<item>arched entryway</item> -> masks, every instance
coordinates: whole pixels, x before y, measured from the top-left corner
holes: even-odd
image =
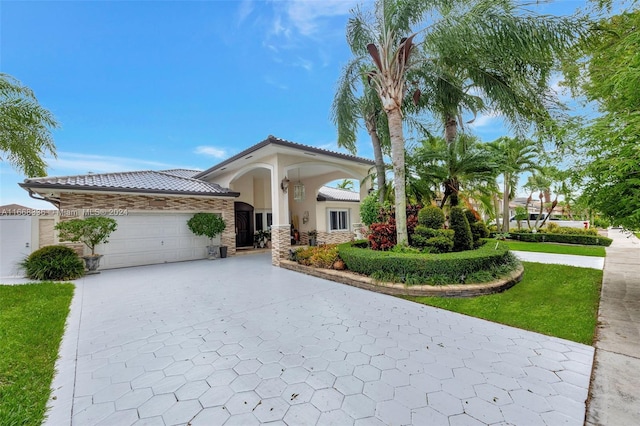
[[[248,247],[253,245],[254,223],[253,224],[254,207],[248,203],[242,202],[234,202],[236,234],[236,247]]]

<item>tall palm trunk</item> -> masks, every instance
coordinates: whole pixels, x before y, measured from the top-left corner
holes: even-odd
[[[455,139],[457,135],[457,121],[455,117],[449,116],[448,116],[445,121],[445,139],[448,144],[451,144]]]
[[[397,244],[406,246],[408,243],[408,236],[406,218],[405,157],[405,151],[402,120],[402,114],[399,106],[386,111],[387,113],[389,127],[394,178],[396,221],[396,228]]]
[[[496,226],[496,230],[500,230],[501,229],[499,220],[500,214],[499,201],[498,196],[496,193],[493,198],[494,204],[495,216]],[[504,217],[503,220],[504,222]]]
[[[503,217],[502,232],[507,233],[509,232],[509,202],[510,192],[509,183],[510,175],[507,173],[504,174],[503,198]]]
[[[370,116],[366,118],[365,123],[367,130],[370,136],[373,148],[376,171],[376,177],[378,188],[378,199],[381,205],[384,203],[386,194],[386,174],[380,139],[377,130],[377,125],[375,116]]]

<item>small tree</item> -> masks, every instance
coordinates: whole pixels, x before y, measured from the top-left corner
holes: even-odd
[[[212,245],[213,245],[213,238],[222,233],[226,227],[226,224],[224,220],[220,215],[212,213],[196,213],[192,218],[188,220],[187,225],[189,228],[195,235],[209,237]]]
[[[379,222],[380,210],[382,206],[378,201],[377,196],[374,192],[363,199],[360,206],[360,212],[361,220],[364,225],[369,226],[373,223]]]
[[[58,223],[54,228],[59,231],[59,236],[61,240],[73,242],[83,242],[91,251],[91,256],[95,256],[95,245],[108,243],[108,236],[117,229],[117,223],[115,219],[102,216],[93,216],[83,219],[74,219]]]

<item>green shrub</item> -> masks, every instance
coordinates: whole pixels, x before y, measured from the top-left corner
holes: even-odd
[[[463,210],[461,207],[454,207],[450,209],[449,221],[450,227],[454,232],[454,243],[453,250],[456,251],[473,250],[473,238],[469,223]]]
[[[428,228],[437,229],[442,228],[445,222],[445,216],[443,211],[439,207],[432,205],[428,205],[419,210],[418,215],[418,224]]]
[[[597,236],[599,231],[595,228],[588,228],[590,229],[567,227],[561,227],[556,224],[551,223],[551,224],[546,226],[538,230],[539,233],[548,233],[568,235],[590,235]],[[527,231],[532,232],[529,230],[517,230],[516,232],[525,232]]]
[[[591,224],[593,227],[600,228],[605,228],[605,229],[612,225],[611,224],[611,223],[608,219],[604,218],[594,218]]]
[[[337,244],[326,244],[328,245],[316,246],[312,246],[298,249],[294,253],[294,258],[299,264],[321,268],[331,269],[336,261],[339,260]]]
[[[374,192],[363,199],[360,205],[360,214],[361,220],[364,225],[369,226],[373,223],[379,222],[380,211],[382,207],[377,198],[377,194],[378,193]]]
[[[425,248],[429,249],[429,253],[447,253],[453,250],[454,243],[453,238],[449,238],[444,236],[438,236],[427,239],[425,243]]]
[[[470,227],[474,243],[478,241],[483,238],[489,238],[489,231],[484,223],[485,222],[477,221],[473,223],[470,223]]]
[[[560,227],[556,223],[552,222],[548,222],[545,228],[544,227],[544,232],[555,233]]]
[[[573,234],[561,234],[541,233],[519,232],[510,232],[510,238],[516,240],[528,242],[550,242],[570,244],[592,245],[609,246],[614,241],[608,238],[596,235],[589,235],[585,234],[581,235]]]
[[[395,253],[391,251],[376,251],[361,247],[362,243],[346,243],[338,246],[339,255],[349,270],[369,276],[384,276],[403,277],[400,281],[414,284],[437,283],[461,283],[468,279],[471,275],[480,271],[491,271],[516,264],[506,245],[502,243],[492,244],[486,244],[476,250],[441,254],[426,253],[421,254],[407,253]]]
[[[453,247],[454,237],[454,231],[449,229],[436,229],[428,228],[422,225],[418,225],[414,230],[414,234],[412,236],[412,245],[419,248],[427,249],[428,252],[437,253],[443,253],[451,251]]]
[[[470,225],[478,221],[478,217],[477,217],[475,212],[469,209],[465,209],[464,212],[467,219]]]
[[[20,265],[24,270],[28,278],[40,280],[51,280],[55,281],[68,280],[72,280],[83,276],[85,270],[83,262],[74,250],[66,246],[56,245],[43,247],[30,254]]]

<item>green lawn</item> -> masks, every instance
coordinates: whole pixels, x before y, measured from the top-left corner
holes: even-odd
[[[505,241],[510,250],[533,252],[578,255],[600,257],[606,257],[605,248],[601,246],[574,245],[568,244],[545,243],[537,242],[525,242],[510,240]]]
[[[0,284],[0,425],[40,425],[43,421],[58,352],[74,289],[72,284],[60,284],[46,282],[32,284],[5,286]]]
[[[498,294],[469,298],[403,297],[413,301],[524,329],[592,345],[597,319],[597,314],[602,277],[602,271],[593,269],[547,264],[523,262],[525,269],[523,280],[507,291]]]

